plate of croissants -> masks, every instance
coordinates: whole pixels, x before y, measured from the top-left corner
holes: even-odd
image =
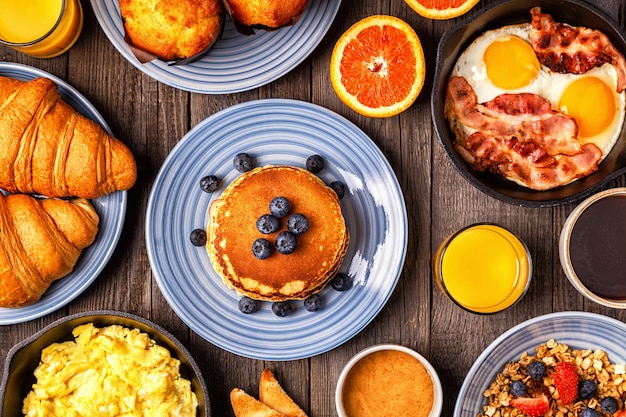
[[[251,90],[276,80],[304,61],[320,42],[329,29],[340,7],[341,0],[263,0],[259,1],[239,0],[182,0],[175,2],[160,0],[90,0],[98,22],[111,43],[131,64],[154,79],[170,86],[191,92],[211,94],[226,94]]]
[[[0,62],[0,149],[0,325],[30,321],[63,307],[84,291],[98,276],[111,257],[121,234],[127,205],[127,191],[136,181],[136,163],[131,151],[123,142],[114,138],[108,125],[92,104],[68,83],[41,70],[20,64]]]

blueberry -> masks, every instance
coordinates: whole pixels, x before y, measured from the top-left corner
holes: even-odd
[[[271,254],[271,245],[269,241],[263,238],[258,238],[253,242],[252,247],[252,252],[256,258],[262,260],[268,258]]]
[[[544,377],[546,373],[546,367],[544,363],[540,361],[533,361],[528,367],[528,374],[534,379],[540,379]]]
[[[319,155],[312,155],[307,158],[306,163],[306,169],[313,173],[317,173],[324,169],[325,165],[325,162],[323,158]]]
[[[320,295],[318,294],[313,294],[304,300],[304,306],[307,311],[314,312],[319,310],[322,306],[322,299]]]
[[[527,387],[522,381],[516,380],[511,383],[511,391],[510,389],[511,394],[517,397],[522,397],[526,395],[527,393]]]
[[[302,234],[306,232],[309,228],[308,219],[303,214],[297,213],[293,213],[289,218],[287,224],[288,230],[292,233],[296,235]]]
[[[219,180],[217,176],[213,175],[209,175],[202,178],[201,177],[200,183],[200,187],[203,191],[207,193],[211,193],[213,192],[218,188],[219,184]]]
[[[191,232],[190,237],[191,243],[195,246],[203,246],[206,244],[207,238],[206,231],[202,229],[195,229]]]
[[[272,310],[274,314],[280,317],[283,317],[288,315],[292,312],[292,308],[291,304],[287,301],[284,301],[280,302],[274,302],[272,305]]]
[[[583,409],[580,415],[582,417],[598,417],[599,415],[597,411],[595,409],[591,408],[586,408],[584,409]]]
[[[585,399],[590,399],[596,395],[597,391],[597,386],[593,381],[589,380],[581,380],[578,385],[578,396],[582,399],[587,400]]]
[[[337,195],[338,198],[341,199],[344,197],[345,193],[345,185],[343,182],[339,181],[333,181],[335,182],[331,182],[329,186],[334,190]]]
[[[344,291],[348,289],[352,286],[352,279],[347,273],[340,272],[335,275],[331,282],[331,287],[337,291]]]
[[[277,218],[282,218],[286,216],[290,213],[291,209],[291,205],[288,199],[284,197],[276,197],[271,200],[269,205],[269,209],[271,214]]]
[[[602,409],[605,413],[607,413],[611,414],[616,412],[618,408],[618,403],[616,399],[612,397],[606,397],[601,400],[600,404]]]
[[[239,153],[234,157],[233,161],[233,165],[236,170],[240,172],[246,172],[252,170],[254,167],[254,162],[252,158],[249,154],[245,153]]]
[[[275,242],[275,246],[277,251],[282,254],[289,254],[295,251],[297,245],[297,241],[296,237],[293,233],[286,231],[282,231],[277,237]]]
[[[276,232],[280,228],[281,224],[280,220],[273,216],[268,214],[264,214],[257,220],[256,224],[257,228],[260,232],[264,234],[268,234]]]
[[[238,305],[238,307],[241,312],[246,314],[250,314],[256,312],[258,308],[258,302],[246,296],[244,296],[239,300]]]

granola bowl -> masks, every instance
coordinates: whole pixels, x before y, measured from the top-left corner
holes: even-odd
[[[453,417],[475,417],[486,414],[483,408],[491,403],[484,394],[490,390],[491,384],[510,361],[519,361],[522,354],[535,355],[537,347],[553,339],[556,343],[566,345],[572,350],[588,350],[592,353],[598,350],[604,351],[608,355],[608,359],[620,372],[624,371],[626,360],[626,346],[623,342],[626,338],[626,324],[618,320],[594,313],[580,312],[558,312],[537,317],[521,323],[507,331],[493,341],[477,359],[470,369],[461,387],[454,409]],[[555,408],[558,402],[551,398],[550,405]],[[619,410],[625,409],[620,399]],[[617,379],[625,376],[617,374]]]
[[[449,160],[462,177],[479,190],[492,197],[510,204],[528,207],[550,207],[580,201],[596,192],[612,180],[626,172],[626,127],[622,127],[616,142],[599,166],[598,170],[585,177],[559,187],[543,191],[539,191],[524,187],[497,174],[476,171],[464,160],[455,148],[455,137],[445,116],[444,104],[447,84],[458,57],[473,40],[486,31],[513,24],[530,22],[530,9],[535,6],[540,6],[543,12],[551,14],[556,21],[600,30],[607,35],[613,44],[622,54],[626,54],[626,39],[621,29],[610,16],[587,1],[579,0],[499,0],[488,6],[474,10],[464,19],[444,33],[438,45],[433,87],[431,97],[431,107],[433,123],[440,143]]]

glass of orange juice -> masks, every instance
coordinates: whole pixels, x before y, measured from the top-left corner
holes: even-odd
[[[60,55],[69,49],[79,37],[83,23],[83,11],[79,0],[0,0],[0,41],[16,50],[38,58],[50,58]]]
[[[433,273],[435,281],[441,290],[459,306],[474,313],[485,314],[495,313],[511,307],[524,295],[530,284],[532,273],[532,260],[527,247],[515,234],[500,226],[488,223],[481,223],[468,226],[445,239],[436,251],[433,263]]]

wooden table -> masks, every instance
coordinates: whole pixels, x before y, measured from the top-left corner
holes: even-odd
[[[0,327],[0,353],[3,358],[13,345],[55,320],[73,313],[96,309],[116,309],[140,315],[163,326],[181,340],[197,360],[209,387],[211,404],[215,416],[233,416],[227,393],[235,386],[255,393],[263,367],[272,368],[285,388],[312,417],[336,416],[334,394],[337,378],[345,362],[362,348],[378,343],[398,343],[415,349],[427,357],[438,371],[444,387],[445,397],[443,415],[451,415],[458,391],[469,368],[480,353],[498,336],[510,327],[535,316],[556,311],[575,310],[593,311],[626,321],[626,315],[620,311],[601,307],[582,298],[566,280],[558,260],[557,242],[561,227],[574,204],[550,208],[524,208],[503,203],[485,195],[467,183],[447,160],[432,128],[429,97],[434,69],[436,45],[442,33],[457,21],[432,21],[418,16],[402,1],[344,0],[334,24],[311,56],[284,77],[268,85],[242,93],[222,95],[204,95],[174,89],[144,75],[120,55],[97,24],[89,1],[83,0],[85,23],[81,37],[69,52],[57,58],[45,60],[34,59],[0,45],[1,61],[18,62],[39,68],[64,79],[86,96],[104,116],[117,137],[129,145],[138,160],[139,179],[130,193],[125,226],[114,255],[100,276],[82,295],[56,312],[29,322]],[[217,348],[194,333],[177,317],[162,295],[152,275],[146,251],[144,226],[146,206],[152,183],[162,162],[176,143],[189,129],[216,112],[238,103],[270,97],[299,99],[321,105],[351,120],[378,145],[394,169],[404,194],[409,220],[409,236],[406,261],[397,287],[382,311],[367,327],[348,342],[326,353],[307,359],[285,362],[267,362],[244,358]],[[400,116],[380,120],[363,117],[348,109],[337,97],[329,84],[328,65],[333,45],[342,32],[359,19],[372,14],[391,14],[406,20],[415,28],[423,43],[428,66],[426,85],[417,102]],[[483,221],[499,223],[518,234],[527,243],[534,261],[534,278],[526,296],[511,309],[496,315],[480,316],[463,311],[442,295],[431,279],[431,255],[444,237],[468,224]],[[623,2],[615,0],[596,0],[596,4],[626,27],[626,12]],[[625,186],[622,176],[609,186]],[[483,0],[477,8],[491,2]]]

